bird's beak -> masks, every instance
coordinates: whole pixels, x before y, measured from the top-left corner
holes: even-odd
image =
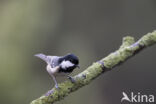
[[[75,66],[79,69],[80,69],[80,66],[79,65]]]

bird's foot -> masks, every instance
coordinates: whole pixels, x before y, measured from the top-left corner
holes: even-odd
[[[59,89],[59,88],[58,84],[55,84],[55,88],[58,89]]]
[[[76,82],[74,78],[70,76],[67,76],[68,79],[73,83],[75,83]]]

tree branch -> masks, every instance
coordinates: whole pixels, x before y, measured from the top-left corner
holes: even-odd
[[[37,99],[31,102],[31,104],[51,104],[62,99],[66,96],[84,86],[88,84],[97,77],[103,73],[107,71],[109,71],[114,67],[115,67],[124,62],[129,58],[133,56],[137,53],[139,52],[146,47],[150,46],[156,43],[156,31],[151,32],[153,33],[149,33],[145,35],[140,39],[136,42],[135,42],[133,37],[128,36],[123,38],[123,40],[122,44],[118,50],[110,54],[106,57],[97,62],[94,63],[85,70],[77,75],[72,78],[74,78],[76,82],[72,83],[71,81],[66,81],[62,83],[59,84],[59,89],[54,88],[50,90],[44,95]]]

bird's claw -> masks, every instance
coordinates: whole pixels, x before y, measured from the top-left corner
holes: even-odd
[[[55,88],[58,89],[59,89],[59,87],[56,83]]]
[[[74,78],[70,76],[66,77],[73,83],[75,83],[76,82]]]

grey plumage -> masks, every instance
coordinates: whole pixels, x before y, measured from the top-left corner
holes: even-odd
[[[59,65],[59,58],[61,57],[55,56],[46,56],[51,59],[51,60],[50,64],[52,68],[53,68]]]
[[[39,53],[41,54],[36,54],[35,56],[40,58],[48,64],[51,65],[52,69],[53,68],[59,65],[59,59],[61,56],[60,57],[56,56],[46,56],[45,54]]]

